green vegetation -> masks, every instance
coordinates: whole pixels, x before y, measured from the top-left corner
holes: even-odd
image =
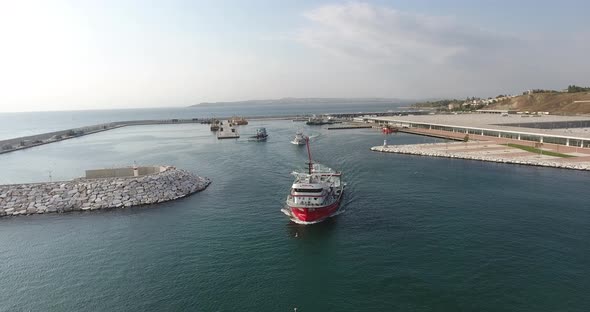
[[[536,89],[533,89],[529,91],[534,94],[537,93],[560,93],[559,91],[555,90]],[[530,94],[528,93],[530,92],[527,91],[523,92],[523,94],[524,95]]]
[[[453,112],[458,111],[474,111],[480,109],[485,106],[481,104],[475,105],[476,104],[464,105],[462,104],[466,103],[471,103],[482,99],[478,97],[468,97],[464,100],[452,99],[446,99],[434,101],[429,101],[412,104],[412,107],[417,108],[433,108],[439,111]],[[449,109],[449,105],[451,105],[451,109]]]
[[[545,151],[534,147],[516,144],[510,143],[506,143],[508,144],[503,144],[503,145],[524,150],[529,152],[534,153],[550,156],[560,157],[567,158],[576,157],[574,156],[560,153],[548,151]]]
[[[429,101],[420,103],[416,103],[411,106],[415,107],[424,108],[424,107],[435,108],[447,108],[449,104],[459,104],[463,103],[462,101],[455,99],[449,100],[451,99],[446,99],[442,100],[434,101]]]
[[[569,85],[568,88],[568,93],[584,92],[589,91],[590,91],[590,87],[582,87],[574,85]]]
[[[587,92],[590,91],[590,87],[582,87],[574,85],[569,85],[567,89],[567,93]],[[538,89],[531,89],[533,90],[523,92],[523,96],[531,93],[535,94],[536,93],[561,93],[565,92],[565,90],[561,91],[562,92],[556,90]]]

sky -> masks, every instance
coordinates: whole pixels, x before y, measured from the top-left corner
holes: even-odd
[[[590,85],[590,38],[589,1],[472,0],[344,1],[273,0],[225,1],[132,1],[0,0],[0,112],[189,106],[195,103],[291,97],[372,97],[404,99],[486,97],[501,94],[517,94],[532,88],[562,89],[571,84]]]

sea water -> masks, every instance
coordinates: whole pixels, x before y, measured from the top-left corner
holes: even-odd
[[[589,172],[371,152],[370,147],[382,144],[385,138],[389,144],[427,143],[438,140],[406,134],[384,135],[373,129],[335,131],[288,121],[254,121],[238,128],[243,137],[237,140],[217,140],[207,125],[193,124],[126,127],[20,151],[0,155],[1,183],[35,182],[70,179],[83,175],[84,169],[143,164],[166,164],[193,171],[214,181],[208,189],[187,198],[151,206],[81,213],[36,215],[0,218],[0,311],[294,311],[445,311],[585,311],[590,305],[590,195],[587,191]],[[291,171],[305,168],[306,148],[289,143],[299,128],[312,137],[311,147],[314,160],[343,172],[347,186],[343,207],[344,213],[314,226],[295,225],[281,212],[292,183]],[[254,134],[257,127],[266,127],[269,134],[268,142],[248,142],[245,136]]]

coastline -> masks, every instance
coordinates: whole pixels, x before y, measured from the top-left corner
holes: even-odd
[[[400,145],[388,145],[371,147],[371,151],[387,153],[392,153],[431,157],[438,157],[481,161],[510,164],[546,167],[575,170],[590,171],[590,159],[583,157],[561,158],[534,154],[506,146],[502,146],[489,142],[471,142],[471,147],[464,143],[453,142],[455,143],[438,143],[422,144]],[[585,162],[577,162],[577,160],[585,160]]]

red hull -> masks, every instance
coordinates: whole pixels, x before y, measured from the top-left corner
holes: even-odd
[[[308,222],[312,222],[321,220],[326,218],[330,216],[336,212],[339,208],[340,204],[340,199],[328,206],[322,207],[299,208],[301,207],[289,207],[293,216],[301,221]]]

